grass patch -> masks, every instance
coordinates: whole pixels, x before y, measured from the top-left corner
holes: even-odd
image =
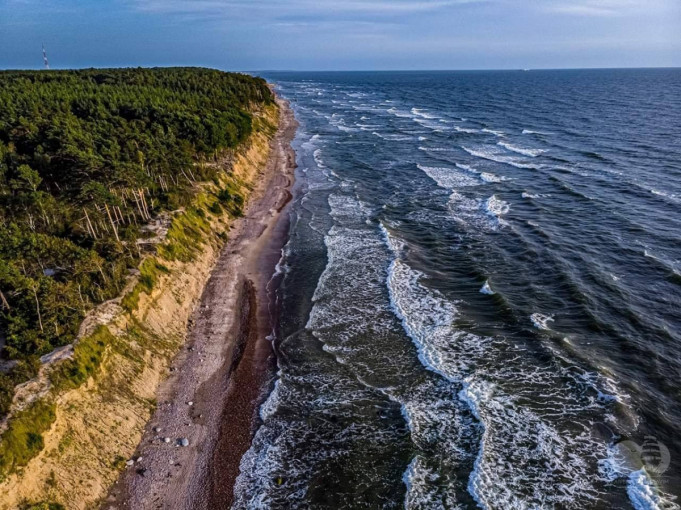
[[[243,210],[245,203],[245,199],[243,191],[244,186],[236,182],[232,181],[227,183],[226,186],[217,193],[217,198],[224,208],[234,217],[239,217],[243,215]]]
[[[131,292],[124,296],[120,303],[122,307],[129,311],[137,310],[140,294],[144,293],[148,294],[152,291],[161,275],[170,273],[170,270],[165,266],[152,258],[148,258],[139,266],[140,274],[139,280]]]
[[[190,262],[194,259],[199,248],[203,243],[204,239],[210,232],[210,224],[206,217],[205,211],[199,207],[194,207],[187,210],[174,218],[168,232],[166,242],[158,248],[158,252],[160,256],[167,260],[173,261],[178,260],[184,262]]]
[[[99,325],[92,335],[83,338],[78,342],[74,348],[73,358],[60,363],[52,373],[50,377],[53,384],[58,391],[76,388],[86,381],[100,366],[106,347],[112,343],[114,337],[107,327]]]
[[[7,429],[0,438],[0,481],[19,467],[27,465],[29,461],[43,449],[44,443],[42,434],[49,429],[56,418],[56,404],[38,400],[27,409],[18,414],[11,420]]]
[[[53,502],[40,502],[38,503],[29,503],[25,504],[20,507],[21,510],[66,510],[64,506],[59,503]]]

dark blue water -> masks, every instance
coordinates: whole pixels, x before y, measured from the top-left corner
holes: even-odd
[[[261,411],[262,424],[245,458],[236,490],[237,507],[297,508],[678,508],[673,500],[681,494],[681,143],[681,70],[594,70],[582,71],[268,74],[292,103],[301,125],[295,144],[299,164],[290,241],[283,252],[282,316],[277,384]]]

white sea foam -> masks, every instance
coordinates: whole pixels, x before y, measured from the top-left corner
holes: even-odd
[[[658,196],[661,196],[675,202],[679,202],[679,196],[676,194],[663,191],[652,188],[650,188],[650,192]]]
[[[675,502],[673,497],[663,493],[657,488],[644,469],[640,469],[629,474],[627,484],[627,493],[633,507],[637,510],[678,510],[680,507]]]
[[[403,481],[407,488],[405,496],[404,508],[416,508],[424,505],[429,506],[434,503],[432,495],[428,493],[427,488],[431,486],[439,477],[437,473],[429,470],[420,457],[417,456],[413,458],[403,476]]]
[[[434,167],[417,164],[417,167],[437,183],[441,187],[447,189],[452,189],[464,186],[475,186],[480,184],[478,180],[470,177],[457,171],[456,169],[444,167]]]
[[[547,315],[539,313],[534,313],[529,317],[535,327],[542,330],[551,330],[548,326],[548,322],[553,322],[554,320],[552,315]]]
[[[411,112],[413,115],[427,119],[437,119],[438,117],[426,112],[425,110],[416,108],[411,108]]]
[[[478,132],[478,130],[477,129],[469,128],[465,128],[458,126],[454,126],[455,131],[463,133],[473,134]]]
[[[480,178],[484,181],[490,183],[496,183],[505,180],[504,178],[488,172],[481,172],[480,174]]]
[[[418,149],[425,152],[452,152],[456,151],[456,149],[450,148],[443,148],[439,147],[431,148],[420,146],[419,145]]]
[[[534,199],[537,198],[549,197],[552,195],[548,194],[535,194],[527,192],[522,192],[521,196],[524,198]]]
[[[360,130],[359,129],[347,126],[341,123],[336,124],[336,126],[338,129],[344,132],[357,132]]]
[[[510,205],[506,202],[502,200],[497,198],[495,195],[490,196],[485,203],[485,210],[490,214],[498,218],[508,213],[510,209]]]
[[[512,157],[509,157],[494,151],[493,147],[482,147],[474,149],[463,146],[461,148],[471,155],[476,157],[510,165],[517,168],[530,169],[539,169],[541,166],[521,162]]]
[[[313,153],[313,157],[315,162],[320,169],[322,169],[326,168],[326,167],[322,158],[322,150],[318,148]]]
[[[457,168],[464,170],[479,177],[483,181],[489,183],[495,183],[500,182],[506,180],[504,177],[500,177],[496,175],[489,172],[482,172],[469,165],[456,162],[455,164]]]
[[[268,397],[265,401],[261,406],[259,411],[259,415],[262,421],[266,421],[270,417],[271,417],[276,410],[278,404],[280,400],[280,379],[281,375],[279,372],[275,381],[274,387]]]
[[[535,149],[523,147],[520,147],[504,141],[500,141],[496,144],[503,147],[510,151],[531,157],[536,157],[545,152],[546,150],[535,148]]]
[[[492,295],[493,295],[497,293],[491,289],[489,282],[489,280],[486,280],[479,292],[483,294]]]
[[[550,135],[553,133],[539,131],[524,129],[522,130],[522,134],[533,134],[546,135]]]
[[[393,134],[382,134],[378,132],[373,132],[372,134],[382,139],[389,141],[406,141],[414,139],[412,137],[407,135]]]
[[[487,128],[484,128],[480,131],[487,133],[492,134],[496,136],[501,137],[505,136],[505,133],[501,131]]]

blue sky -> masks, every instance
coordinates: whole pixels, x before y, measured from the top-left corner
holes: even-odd
[[[41,43],[46,45],[52,68],[103,66],[198,65],[230,70],[429,69],[468,69],[681,66],[681,0],[271,0],[0,0],[0,68],[41,68]]]

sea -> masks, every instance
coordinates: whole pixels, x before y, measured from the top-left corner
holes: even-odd
[[[235,488],[235,508],[580,509],[679,509],[681,488],[681,69],[541,70],[537,71],[262,73],[291,104],[300,125],[294,144],[297,165],[290,233],[278,267],[280,322],[275,336],[277,371]]]

